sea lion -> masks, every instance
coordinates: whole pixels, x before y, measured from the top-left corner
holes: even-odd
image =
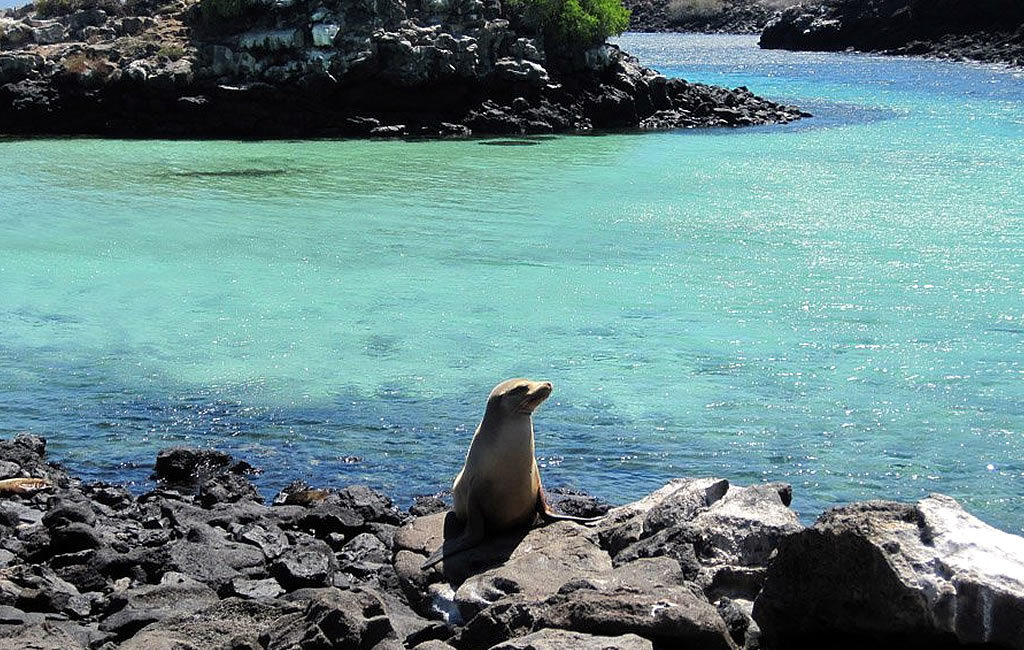
[[[554,513],[545,501],[536,461],[532,413],[552,392],[552,382],[516,378],[501,382],[490,393],[483,418],[476,429],[463,467],[455,480],[452,491],[455,517],[465,524],[462,535],[447,541],[426,560],[422,568],[426,569],[458,553],[478,545],[487,533],[527,527],[533,524],[538,516],[546,522],[561,520],[591,522],[601,518],[582,518]]]
[[[0,480],[0,494],[29,494],[33,492],[49,488],[50,484],[46,480],[37,478],[12,478],[8,479]]]

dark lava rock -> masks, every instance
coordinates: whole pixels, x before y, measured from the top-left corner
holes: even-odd
[[[0,459],[23,466],[30,465],[41,460],[45,456],[46,446],[46,439],[35,435],[22,433],[17,435],[13,439],[0,441]]]
[[[240,501],[253,501],[261,504],[263,499],[255,485],[245,477],[234,473],[222,473],[203,482],[199,487],[199,499],[201,504],[208,508],[218,503],[232,503]]]
[[[445,511],[449,508],[448,504],[441,498],[434,496],[418,496],[414,498],[414,503],[409,509],[409,514],[415,517],[421,517]]]
[[[543,133],[612,128],[667,128],[781,123],[802,117],[799,111],[762,101],[741,107],[743,119],[727,119],[696,109],[705,101],[685,94],[664,95],[665,78],[607,44],[569,48],[530,27],[515,4],[488,0],[440,0],[429,2],[387,0],[354,9],[294,2],[256,3],[235,19],[212,19],[210,5],[190,2],[158,6],[148,2],[104,5],[104,10],[81,9],[56,16],[40,16],[40,12],[59,13],[66,5],[48,3],[9,15],[0,42],[0,129],[5,133],[70,133],[145,136],[354,137],[400,137]],[[225,469],[226,455],[190,449],[163,456],[156,473],[168,485],[194,482],[202,471]]]
[[[829,639],[829,647],[846,648],[883,647],[918,648],[943,648],[986,643],[995,647],[1024,648],[1024,539],[997,530],[969,515],[951,498],[935,494],[912,505],[893,502],[866,502],[829,510],[811,527],[782,539],[762,590],[755,603],[754,617],[761,629],[766,648],[803,647],[808,639]]]
[[[634,589],[623,588],[602,592],[587,590],[574,591],[549,601],[542,616],[543,626],[574,630],[594,634],[613,635],[627,632],[684,646],[688,645],[709,649],[734,650],[725,624],[715,607],[683,587],[656,587],[639,593]]]
[[[167,549],[168,559],[166,570],[177,571],[206,584],[218,592],[235,577],[247,577],[244,572],[251,569],[259,569],[264,565],[265,557],[260,550],[249,545],[230,542],[222,542],[213,547],[207,542],[196,542],[181,540],[173,544]]]
[[[121,650],[197,650],[217,649],[224,650],[265,650],[266,646],[259,644],[259,636],[275,629],[300,609],[293,604],[279,601],[252,600],[232,597],[221,600],[196,611],[171,616],[150,625],[119,646]],[[333,646],[320,646],[328,649]]]
[[[795,4],[800,0],[714,0],[716,1],[624,0],[624,5],[631,11],[629,31],[646,32],[688,32],[730,34],[759,34],[780,8],[788,4]]]
[[[606,514],[611,507],[609,503],[580,491],[564,487],[560,487],[546,492],[548,504],[557,512],[571,516],[584,517],[597,517]]]
[[[168,572],[158,585],[146,585],[112,595],[110,608],[117,611],[105,619],[99,628],[117,635],[120,639],[126,639],[148,624],[165,619],[172,616],[194,612],[217,601],[217,594],[208,586],[180,573]]]
[[[96,516],[90,504],[85,501],[72,501],[55,498],[50,500],[47,512],[43,515],[42,522],[47,528],[52,529],[72,523],[81,523],[92,527],[96,522]]]
[[[545,629],[493,646],[492,650],[651,650],[653,646],[651,641],[634,634],[626,634],[614,636],[599,636],[570,631],[553,629]]]
[[[386,639],[392,639],[394,649],[402,647],[388,618],[382,602],[375,596],[367,592],[355,590],[345,591],[330,588],[317,590],[305,590],[290,597],[295,601],[307,601],[304,611],[281,620],[274,630],[260,636],[260,643],[269,648],[305,647],[316,648],[373,648]]]
[[[337,500],[337,503],[344,507],[350,508],[359,514],[365,521],[398,525],[403,524],[406,518],[394,505],[391,499],[385,495],[366,486],[359,485],[345,487],[333,494],[329,501]]]
[[[56,555],[100,548],[104,543],[102,537],[95,528],[84,523],[75,522],[61,526],[51,531],[51,552]]]
[[[266,526],[255,524],[239,527],[235,535],[235,539],[241,542],[252,544],[260,549],[268,560],[272,560],[280,556],[289,547],[289,541],[283,532],[278,527],[271,524]]]
[[[121,486],[114,485],[98,482],[83,486],[83,493],[90,499],[95,502],[106,506],[116,511],[122,511],[131,508],[134,503],[134,498],[129,490]]]
[[[800,50],[839,51],[849,49],[890,53],[926,55],[1024,65],[1024,4],[1016,0],[823,0],[816,4],[799,5],[786,9],[764,28],[760,41],[761,47]]]
[[[277,558],[271,566],[271,573],[285,589],[289,591],[305,587],[315,587],[328,585],[331,577],[337,566],[333,552],[327,544],[320,540],[308,538],[296,542]]]
[[[747,634],[752,622],[751,618],[731,599],[723,597],[716,603],[716,607],[719,614],[725,622],[731,638],[740,647],[744,647]]]
[[[267,578],[255,580],[242,578],[236,578],[231,581],[230,586],[227,592],[229,596],[235,596],[252,599],[272,599],[277,597],[286,592],[274,578]]]
[[[340,533],[344,535],[358,534],[367,522],[355,509],[334,503],[323,503],[313,507],[300,522],[300,528],[314,531],[317,536],[324,537],[332,533]]]
[[[50,561],[50,565],[58,576],[74,586],[81,592],[102,592],[108,588],[110,581],[99,570],[95,563],[96,551],[87,550],[74,553],[55,555]]]
[[[196,485],[208,477],[225,469],[232,463],[231,455],[215,450],[178,447],[158,451],[153,478],[161,482],[173,485]]]

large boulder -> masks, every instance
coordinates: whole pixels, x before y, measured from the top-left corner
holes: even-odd
[[[782,540],[754,608],[754,618],[760,626],[766,647],[779,648],[799,646],[809,639],[828,639],[829,647],[871,647],[932,648],[968,644],[991,644],[996,647],[1024,649],[1024,539],[992,528],[966,512],[954,499],[934,494],[914,504],[879,501],[855,504],[829,510],[811,527]]]
[[[111,608],[118,610],[106,618],[100,626],[101,630],[113,633],[122,639],[127,639],[146,626],[173,616],[187,615],[212,604],[217,601],[217,594],[208,586],[185,575],[168,571],[158,585],[147,585],[115,594],[111,599]]]
[[[185,650],[211,648],[260,648],[258,637],[275,629],[277,622],[301,609],[296,605],[275,601],[242,600],[238,598],[227,598],[195,611],[165,618],[146,627],[119,647],[123,650]]]
[[[642,589],[621,587],[600,591],[585,588],[571,591],[567,589],[547,603],[540,615],[541,626],[573,630],[594,634],[611,635],[626,633],[638,634],[666,647],[692,647],[707,650],[733,650],[735,646],[730,637],[725,623],[714,606],[707,602],[703,595],[684,586],[655,586]]]
[[[675,479],[660,490],[638,502],[612,510],[608,519],[598,526],[602,544],[618,567],[644,557],[670,557],[679,562],[684,578],[697,582],[712,602],[722,597],[753,599],[760,589],[771,554],[782,538],[803,529],[787,502],[791,493],[789,485],[775,484],[746,487],[732,486],[725,479]]]
[[[737,614],[724,596],[754,598],[770,555],[781,538],[802,529],[785,503],[789,486],[732,487],[722,479],[679,479],[638,502],[610,510],[606,518],[589,527],[566,521],[496,536],[425,571],[420,568],[426,556],[461,531],[452,513],[438,513],[413,520],[395,535],[395,568],[407,597],[422,614],[442,617],[451,624],[463,625],[452,642],[465,650],[483,648],[548,627],[589,634],[612,635],[630,632],[665,645],[696,643],[702,647],[727,649],[743,643],[748,621],[742,619],[727,625],[722,613]],[[723,600],[717,608],[711,600]]]
[[[496,645],[490,650],[654,650],[651,641],[633,634],[625,634],[613,636],[598,636],[577,632],[553,629],[545,629]]]
[[[226,469],[231,463],[232,459],[230,455],[216,450],[181,447],[160,450],[157,455],[153,477],[162,483],[173,485],[192,485]]]
[[[483,608],[502,600],[539,601],[555,595],[564,584],[611,570],[611,559],[600,547],[594,535],[585,527],[569,522],[559,522],[532,531],[502,564],[471,576],[459,585],[455,594],[455,601],[463,618],[467,619]]]
[[[260,640],[262,647],[277,648],[344,648],[402,647],[380,599],[373,594],[360,590],[343,591],[335,588],[302,590],[289,596],[290,601],[305,605],[301,611],[281,619],[272,628],[261,635]]]

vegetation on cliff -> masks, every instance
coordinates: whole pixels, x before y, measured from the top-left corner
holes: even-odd
[[[714,33],[759,33],[777,12],[802,1],[800,0],[624,0],[631,13],[630,29],[634,31],[668,31]],[[818,0],[804,0],[805,5]]]
[[[571,52],[586,49],[602,43],[611,36],[620,34],[628,27],[630,14],[620,0],[507,0],[506,9],[537,34],[542,35],[545,46],[549,51]]]

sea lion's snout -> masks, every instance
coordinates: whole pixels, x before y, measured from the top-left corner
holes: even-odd
[[[530,389],[520,407],[520,411],[528,413],[532,413],[536,408],[550,396],[553,390],[552,382],[547,381],[542,382],[536,382]]]

